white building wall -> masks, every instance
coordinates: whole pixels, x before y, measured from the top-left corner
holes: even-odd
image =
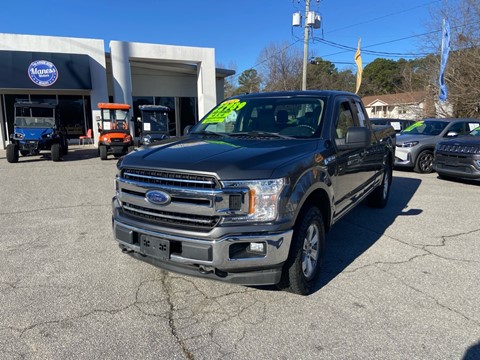
[[[215,66],[215,58],[214,49],[208,48],[200,48],[180,46],[171,46],[155,44],[135,43],[129,43],[118,41],[110,41],[110,47],[112,66],[112,70],[113,78],[117,80],[113,83],[114,93],[114,101],[119,102],[128,103],[132,106],[132,84],[131,82],[132,74],[129,60],[160,60],[168,62],[190,63],[197,65],[196,92],[194,96],[198,96],[198,105],[199,117],[203,117],[203,115],[216,105],[217,101]],[[184,88],[182,94],[186,96]],[[169,96],[173,96],[172,91]],[[138,94],[136,90],[134,94]]]

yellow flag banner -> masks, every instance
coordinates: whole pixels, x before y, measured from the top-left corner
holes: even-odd
[[[358,92],[361,84],[362,76],[362,62],[360,49],[361,41],[361,37],[360,39],[359,37],[357,50],[355,54],[355,62],[357,66],[357,70],[356,89],[356,95]]]

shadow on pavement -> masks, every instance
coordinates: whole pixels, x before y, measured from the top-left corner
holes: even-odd
[[[386,230],[395,220],[399,216],[415,216],[421,213],[422,209],[412,209],[406,210],[408,203],[419,187],[422,180],[403,177],[394,176],[388,202],[386,207],[382,209],[376,209],[367,206],[365,201],[352,210],[343,218],[332,226],[332,228],[326,237],[326,247],[323,264],[320,276],[318,281],[312,292],[312,294],[319,290],[326,285],[376,242],[383,234]],[[253,286],[256,288],[266,290],[276,290],[276,286]]]
[[[408,203],[419,187],[422,180],[395,176],[394,175],[389,200],[386,207],[382,209],[377,209],[366,206],[366,202],[359,205],[337,223],[333,225],[331,231],[327,234],[326,241],[326,249],[322,271],[319,281],[314,291],[318,290],[327,284],[339,274],[378,240],[395,220],[398,216],[415,216],[421,213],[422,209],[410,209],[406,210]]]

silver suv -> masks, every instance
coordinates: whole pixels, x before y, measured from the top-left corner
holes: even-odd
[[[395,167],[413,168],[415,172],[422,173],[429,173],[433,171],[434,150],[437,143],[445,139],[467,134],[473,129],[480,126],[480,119],[425,119],[414,124],[397,135],[396,144],[396,148]]]

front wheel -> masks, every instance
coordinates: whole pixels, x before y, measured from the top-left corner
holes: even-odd
[[[99,148],[99,152],[101,160],[106,160],[107,158],[107,147],[104,145],[100,145]]]
[[[284,266],[280,282],[277,286],[281,289],[297,294],[304,295],[308,295],[311,291],[320,273],[321,266],[323,259],[325,244],[325,233],[322,214],[317,207],[311,206],[304,211],[299,217],[295,226],[289,256]]]
[[[19,148],[17,144],[8,144],[7,146],[6,153],[7,161],[10,163],[17,163],[19,158]]]
[[[434,155],[432,151],[428,150],[423,150],[417,157],[416,163],[415,164],[414,171],[418,173],[431,173],[433,170],[433,163]]]

